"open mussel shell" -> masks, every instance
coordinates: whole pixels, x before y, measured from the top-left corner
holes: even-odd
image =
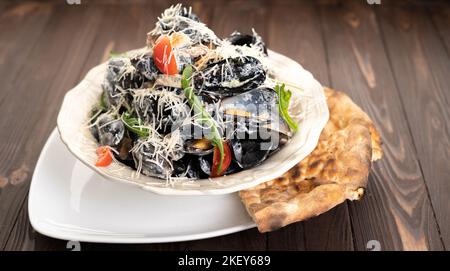
[[[267,139],[274,136],[279,136],[279,134],[289,138],[292,134],[289,127],[280,115],[277,104],[278,100],[278,97],[275,91],[269,88],[260,87],[235,96],[226,98],[221,101],[220,110],[226,120],[234,120],[225,122],[230,123],[237,126],[235,128],[238,132],[252,134],[256,132],[260,135],[257,136],[262,139]]]
[[[229,41],[232,45],[245,46],[255,46],[261,50],[265,55],[268,55],[266,46],[262,39],[255,31],[253,35],[247,34],[243,34],[239,32],[235,31],[225,40]]]

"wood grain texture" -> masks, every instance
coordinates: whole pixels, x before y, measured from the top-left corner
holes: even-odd
[[[14,81],[1,104],[3,114],[14,114],[14,118],[10,118],[2,121],[2,126],[6,127],[0,131],[1,142],[0,147],[1,156],[10,158],[2,163],[2,172],[14,173],[22,179],[17,185],[10,184],[2,189],[0,197],[1,207],[6,209],[6,215],[0,216],[4,230],[0,232],[0,247],[4,246],[21,208],[27,208],[23,204],[27,194],[32,171],[41,149],[46,139],[55,126],[56,116],[65,92],[78,82],[82,65],[96,34],[96,26],[100,21],[99,10],[78,8],[64,10],[64,6],[56,6],[44,31],[35,45],[30,52],[30,57],[17,75],[18,80]],[[29,224],[20,224],[20,229],[26,229]],[[78,23],[80,19],[87,23],[81,25]],[[77,39],[84,42],[72,42]]]
[[[82,250],[354,250],[366,250],[368,240],[379,240],[383,250],[440,250],[450,246],[449,189],[450,128],[449,55],[449,3],[444,1],[382,1],[382,5],[368,6],[365,1],[313,0],[211,1],[194,0],[181,2],[191,5],[201,18],[222,38],[236,30],[249,33],[252,27],[264,38],[270,48],[292,57],[313,73],[321,83],[347,92],[371,117],[381,131],[384,142],[385,159],[373,165],[366,196],[362,201],[343,204],[316,218],[289,226],[270,234],[259,234],[255,229],[220,237],[188,242],[160,244],[121,245],[81,243]],[[143,46],[145,42],[145,33],[154,26],[155,19],[167,6],[179,2],[175,0],[135,1],[126,5],[119,1],[83,1],[82,5],[69,6],[62,1],[0,1],[0,111],[1,117],[0,145],[0,249],[15,250],[66,250],[67,242],[46,237],[34,231],[29,224],[26,199],[32,173],[41,148],[55,125],[56,116],[64,94],[80,80],[90,68],[107,59],[111,50],[119,52]]]
[[[29,225],[28,212],[28,208],[22,208],[17,218],[16,225],[21,225],[18,227],[16,226],[11,234],[7,243],[4,248],[4,250],[11,251],[28,251],[32,250],[43,251],[56,251],[65,250],[67,245],[67,241],[61,240],[56,239],[45,236],[38,233]],[[28,201],[26,201],[24,206],[27,206]]]
[[[440,4],[429,7],[429,13],[432,18],[434,26],[437,30],[439,34],[439,38],[443,41],[442,42],[445,46],[448,55],[450,55],[450,4],[446,3],[440,3]]]
[[[322,85],[329,85],[329,78],[324,41],[322,35],[319,17],[316,6],[309,4],[304,4],[296,2],[289,2],[271,7],[271,12],[269,18],[269,36],[266,40],[269,47],[281,53],[289,56],[300,63],[305,69],[309,70]],[[353,250],[353,242],[351,234],[350,218],[348,212],[347,204],[345,203],[340,205],[328,212],[316,218],[303,222],[294,224],[274,232],[268,234],[268,249],[273,250]],[[290,13],[296,14],[296,16],[284,16]]]
[[[385,158],[374,164],[367,190],[367,195],[363,201],[349,204],[354,234],[356,249],[365,249],[368,240],[379,240],[382,250],[438,250],[443,249],[438,230],[419,165],[410,133],[396,86],[383,45],[374,11],[377,8],[360,3],[343,1],[342,5],[336,7],[322,6],[321,11],[330,65],[332,86],[339,90],[345,90],[368,114],[374,121],[383,138]]]
[[[450,170],[448,158],[450,157],[450,76],[450,59],[440,38],[426,9],[422,9],[415,7],[393,7],[379,10],[378,14],[389,58],[413,138],[420,164],[439,226],[442,237],[446,247],[450,247],[450,206],[448,197],[450,193]]]

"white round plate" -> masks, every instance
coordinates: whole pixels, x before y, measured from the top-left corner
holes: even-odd
[[[135,186],[110,181],[99,175],[79,161],[68,152],[55,130],[51,135],[42,151],[34,172],[30,189],[28,209],[30,222],[34,229],[42,234],[59,239],[87,242],[126,243],[150,243],[184,241],[213,237],[241,231],[255,226],[245,209],[236,193],[223,195],[195,197],[185,196],[166,196],[149,193]]]
[[[99,145],[89,131],[87,124],[91,110],[99,101],[102,90],[101,85],[104,79],[106,68],[106,63],[93,68],[80,83],[66,94],[57,119],[58,128],[62,140],[76,157],[94,170],[107,178],[137,185],[143,188],[159,194],[172,195],[206,195],[231,193],[252,187],[280,176],[308,155],[316,147],[320,134],[328,119],[329,113],[323,88],[318,81],[314,79],[311,73],[303,69],[300,64],[285,56],[269,50],[269,66],[279,81],[291,83],[288,88],[292,90],[292,96],[289,110],[294,119],[298,122],[298,132],[292,137],[291,141],[261,164],[250,169],[218,178],[189,181],[172,182],[169,186],[166,181],[142,175],[137,176],[136,171],[129,167],[118,162],[102,168],[94,166],[97,156],[95,150]],[[297,88],[292,87],[294,84]]]

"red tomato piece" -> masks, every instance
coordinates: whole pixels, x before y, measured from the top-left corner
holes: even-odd
[[[101,147],[97,148],[96,152],[98,156],[98,159],[95,165],[95,166],[100,167],[104,167],[109,166],[112,162],[112,153],[108,146],[99,146]]]
[[[173,75],[178,74],[178,70],[176,60],[174,55],[169,37],[166,35],[161,35],[157,40],[153,49],[153,59],[156,66],[162,73],[169,75]]]
[[[232,154],[229,146],[227,142],[223,141],[224,154],[224,158],[222,163],[222,167],[220,172],[218,172],[218,168],[220,163],[221,156],[219,148],[215,146],[214,148],[213,159],[213,163],[211,173],[211,177],[215,177],[222,176],[228,168],[230,166],[232,158]]]

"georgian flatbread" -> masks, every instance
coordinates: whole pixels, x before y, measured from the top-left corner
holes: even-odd
[[[330,113],[330,119],[322,132],[316,149],[302,161],[279,178],[239,192],[241,198],[248,212],[256,223],[260,232],[272,231],[289,224],[316,216],[325,212],[346,200],[359,200],[363,196],[372,160],[376,161],[382,157],[381,140],[380,136],[369,117],[344,93],[327,88],[324,88]]]

